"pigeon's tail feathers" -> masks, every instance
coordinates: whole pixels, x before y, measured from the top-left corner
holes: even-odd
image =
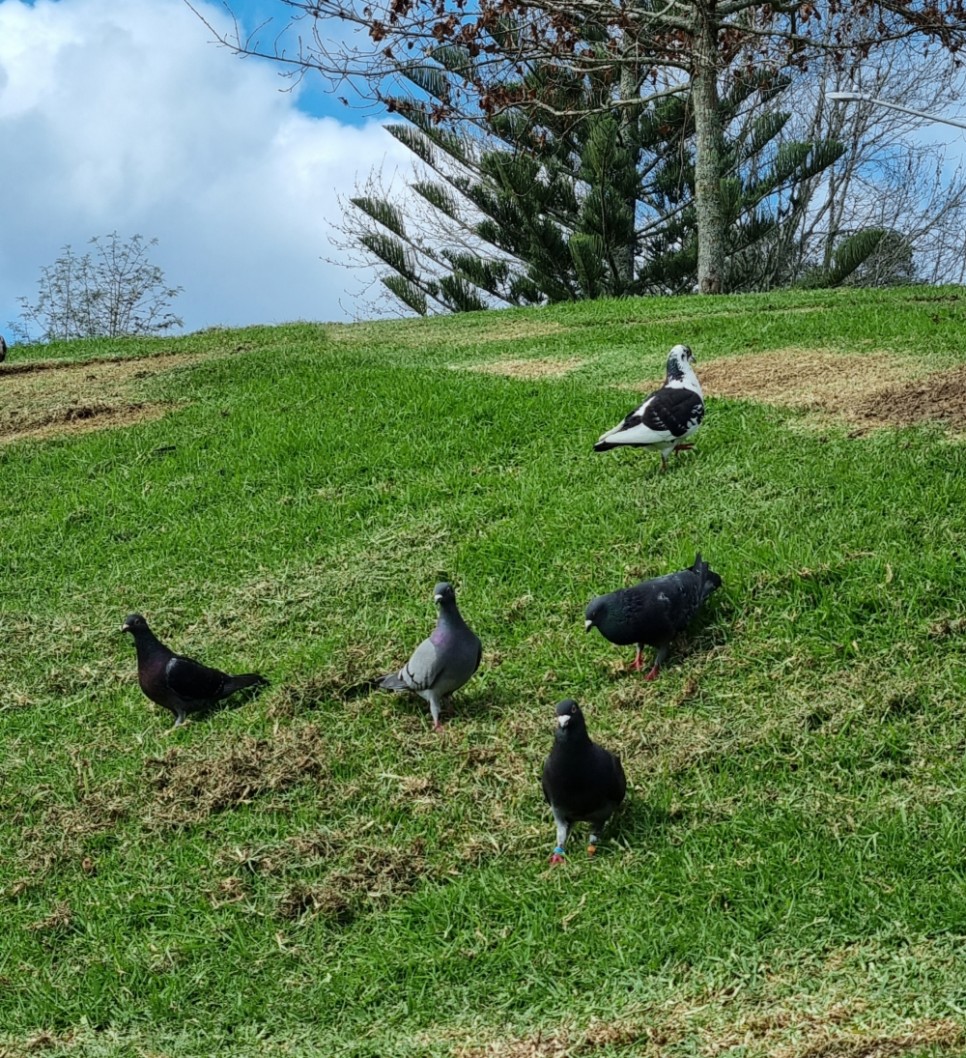
[[[269,685],[269,680],[258,673],[251,673],[231,676],[228,676],[223,685],[221,697],[227,697],[233,694],[237,691],[250,687],[260,687]]]
[[[699,551],[691,569],[699,578],[701,602],[705,601],[711,594],[721,586],[722,582],[720,575],[711,570],[708,564],[703,561]]]
[[[399,672],[387,674],[378,681],[381,688],[396,691],[404,691],[410,689]]]

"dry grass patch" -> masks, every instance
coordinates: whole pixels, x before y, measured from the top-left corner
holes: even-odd
[[[717,359],[698,368],[705,394],[738,399],[749,399],[784,406],[802,408],[848,418],[858,402],[882,390],[883,386],[901,384],[917,376],[917,365],[910,360],[886,354],[850,355],[827,350],[788,348],[767,353]]]
[[[114,407],[107,405],[82,405],[48,413],[42,421],[36,421],[19,429],[5,429],[0,423],[0,445],[24,440],[43,440],[55,437],[78,434],[115,427],[126,427],[164,417],[170,409],[169,405],[140,403]]]
[[[283,919],[298,919],[307,914],[317,914],[346,924],[368,908],[383,906],[389,901],[414,889],[426,871],[423,841],[417,841],[407,848],[395,848],[382,845],[359,845],[352,849],[347,863],[330,872],[323,881],[316,883],[296,883],[285,890],[276,901],[276,913]]]
[[[966,367],[954,368],[921,376],[915,361],[889,354],[849,355],[826,350],[787,348],[763,354],[729,357],[713,361],[700,368],[700,376],[706,395],[749,400],[807,410],[816,414],[823,421],[837,419],[853,426],[858,433],[881,427],[899,427],[942,421],[958,432],[966,431]]]
[[[266,794],[283,791],[309,779],[318,783],[328,775],[327,746],[318,727],[308,724],[297,728],[279,728],[272,738],[243,737],[217,757],[173,746],[162,758],[147,758],[148,783],[154,792],[153,805],[148,809],[146,822],[150,828],[162,830],[198,823],[215,814],[245,805]]]
[[[469,365],[453,365],[455,369],[461,369],[523,380],[537,380],[563,376],[581,367],[586,361],[578,356],[565,359],[544,358],[526,359],[507,359]]]
[[[38,439],[131,424],[163,416],[170,407],[139,400],[143,380],[211,358],[208,354],[193,353],[68,363],[42,361],[0,369],[0,392],[4,397],[0,410],[0,444],[26,439]]]
[[[20,857],[34,883],[48,870],[67,861],[77,861],[87,873],[93,873],[93,861],[83,853],[89,839],[110,832],[129,815],[132,805],[132,799],[119,780],[103,784],[101,788],[82,794],[74,804],[54,804],[44,814],[40,823],[24,829]]]
[[[481,1046],[455,1045],[453,1058],[580,1058],[601,1053],[633,1055],[638,1058],[669,1058],[685,1053],[711,1058],[739,1054],[747,1058],[898,1058],[936,1054],[961,1054],[966,1035],[962,1027],[950,1019],[926,1019],[906,1022],[901,1032],[864,1034],[845,1026],[862,1012],[862,1004],[841,1004],[819,1012],[781,1008],[744,1015],[730,1011],[726,998],[717,1012],[721,1026],[707,1024],[708,1009],[704,1004],[693,1010],[681,1008],[623,1024],[591,1023],[585,1030],[569,1029],[523,1038],[494,1041]]]

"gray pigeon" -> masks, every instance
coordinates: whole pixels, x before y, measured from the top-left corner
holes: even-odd
[[[594,598],[585,610],[585,630],[596,627],[606,639],[618,645],[636,645],[637,653],[631,667],[639,671],[642,666],[642,649],[645,644],[657,648],[654,665],[644,678],[653,680],[668,655],[672,639],[690,624],[707,598],[721,585],[721,577],[712,571],[698,553],[691,568],[642,582],[634,586]]]
[[[175,728],[183,723],[187,713],[203,710],[244,688],[268,685],[269,681],[257,673],[231,675],[204,665],[188,657],[177,655],[157,639],[141,614],[130,614],[123,623],[120,631],[132,634],[137,654],[139,684],[145,695],[157,704],[169,710],[175,717]]]
[[[693,368],[694,358],[689,346],[679,344],[673,347],[667,359],[665,382],[663,386],[648,396],[642,404],[625,418],[622,423],[602,435],[594,447],[594,451],[604,451],[623,446],[654,448],[661,453],[662,471],[667,470],[669,453],[694,447],[686,441],[695,434],[704,416],[703,392]]]
[[[553,747],[544,765],[541,785],[546,801],[550,804],[556,825],[556,845],[550,858],[551,863],[561,863],[565,856],[565,845],[570,828],[574,822],[585,821],[591,824],[587,853],[594,856],[601,829],[623,801],[626,793],[626,779],[619,757],[590,740],[582,712],[575,701],[568,699],[556,705],[557,728]]]
[[[443,698],[461,688],[478,669],[482,658],[482,649],[480,641],[463,619],[457,607],[455,593],[451,584],[444,582],[435,585],[434,600],[440,609],[437,623],[431,635],[417,646],[409,660],[398,673],[391,673],[380,680],[380,687],[398,692],[410,691],[416,693],[429,703],[435,731],[441,730],[440,712]]]

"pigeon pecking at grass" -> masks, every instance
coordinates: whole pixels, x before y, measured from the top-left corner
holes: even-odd
[[[399,672],[386,675],[380,681],[380,687],[398,692],[410,691],[417,694],[429,703],[434,729],[438,731],[442,728],[440,717],[442,699],[462,687],[478,669],[482,658],[482,649],[480,641],[463,619],[456,604],[455,592],[451,584],[444,582],[436,585],[433,598],[439,609],[437,623],[431,635],[417,646],[409,660]]]
[[[258,673],[230,675],[173,652],[155,637],[142,614],[132,614],[125,619],[120,631],[132,634],[137,654],[139,684],[145,695],[157,704],[169,710],[175,717],[175,728],[183,723],[187,714],[205,709],[244,688],[266,686],[270,682]]]
[[[672,348],[668,357],[664,384],[649,396],[617,426],[603,434],[595,445],[593,450],[602,452],[621,446],[640,447],[659,450],[662,462],[662,471],[666,471],[670,453],[694,447],[686,441],[695,434],[705,415],[702,388],[693,368],[694,358],[689,346],[679,344]]]
[[[721,585],[721,577],[712,571],[697,553],[693,567],[642,582],[637,585],[594,598],[585,610],[585,630],[596,627],[605,638],[617,645],[636,645],[637,652],[631,667],[639,671],[642,666],[642,649],[645,644],[657,649],[653,666],[644,678],[653,680],[667,657],[672,639],[690,624],[707,598]]]
[[[556,845],[550,858],[551,863],[561,863],[565,857],[565,845],[570,828],[577,821],[589,822],[591,827],[587,851],[590,856],[595,854],[600,832],[607,821],[623,801],[626,793],[626,780],[619,756],[590,740],[582,712],[575,701],[569,699],[560,702],[556,707],[557,728],[553,747],[544,765],[542,777],[543,793],[551,808],[556,825]]]

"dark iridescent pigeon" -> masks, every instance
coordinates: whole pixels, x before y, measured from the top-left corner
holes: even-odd
[[[621,424],[603,434],[594,447],[595,451],[605,451],[622,446],[640,447],[657,449],[661,453],[662,470],[667,470],[669,453],[694,447],[684,442],[695,434],[704,416],[703,392],[693,368],[694,358],[689,346],[678,344],[671,349],[667,362],[665,381],[661,388],[649,395],[641,405],[627,416]]]
[[[480,641],[463,619],[457,607],[454,589],[451,584],[445,582],[435,585],[434,600],[439,608],[437,623],[431,635],[419,644],[408,661],[399,672],[384,676],[380,682],[380,687],[398,692],[410,691],[417,694],[429,703],[435,731],[441,729],[440,713],[443,698],[461,688],[478,669],[482,658],[482,649]]]
[[[556,845],[550,858],[550,863],[559,863],[565,858],[565,845],[570,828],[574,822],[585,821],[591,824],[587,854],[595,855],[599,835],[608,819],[624,800],[626,789],[626,780],[619,756],[593,742],[588,735],[584,718],[577,702],[567,699],[556,706],[557,728],[553,747],[544,765],[542,780],[543,793],[552,810],[557,830]]]
[[[707,598],[721,585],[721,578],[709,568],[698,553],[691,568],[642,582],[634,586],[594,598],[585,610],[585,630],[596,627],[606,639],[617,645],[636,645],[637,653],[631,667],[638,671],[642,666],[642,649],[644,645],[655,647],[657,652],[653,666],[644,678],[653,680],[668,655],[672,639],[690,624]]]
[[[257,673],[230,675],[173,652],[156,638],[142,615],[134,613],[125,619],[120,631],[132,633],[137,654],[139,684],[145,696],[173,713],[176,727],[184,722],[186,714],[205,709],[244,688],[267,685],[269,681]]]

